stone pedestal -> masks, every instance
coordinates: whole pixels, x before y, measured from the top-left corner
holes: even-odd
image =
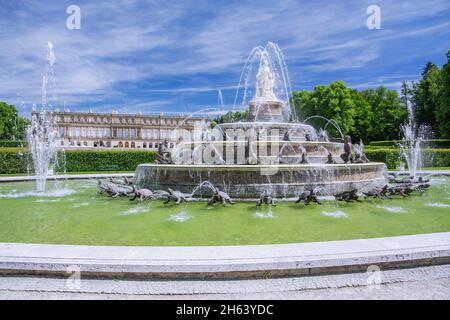
[[[249,115],[250,121],[254,121],[283,122],[289,119],[284,119],[283,110],[283,106],[284,106],[283,102],[274,100],[275,101],[263,100],[252,100],[249,104]]]

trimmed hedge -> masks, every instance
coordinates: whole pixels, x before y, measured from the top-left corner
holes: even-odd
[[[94,151],[88,150],[68,150],[63,153],[59,153],[60,161],[65,163],[67,172],[105,171],[134,171],[139,163],[149,163],[154,162],[156,151],[128,150],[98,150]],[[0,174],[7,174],[26,173],[32,171],[31,157],[27,150],[18,148],[0,148]]]
[[[0,174],[7,174],[24,173],[28,173],[29,163],[29,154],[27,150],[19,148],[0,148]]]
[[[139,164],[144,163],[154,163],[156,151],[128,150],[112,150],[92,151],[70,150],[65,152],[66,171],[69,172],[98,171],[104,171],[110,168],[117,168],[114,170],[123,171],[134,171]]]
[[[134,171],[139,163],[152,163],[155,159],[156,151],[130,150],[98,150],[94,151],[86,150],[68,150],[64,153],[67,172],[108,171]],[[26,173],[32,170],[29,152],[25,149],[17,148],[0,148],[0,174],[7,174]],[[369,160],[375,162],[384,162],[389,169],[394,169],[400,162],[399,150],[394,148],[369,148],[365,151]],[[450,167],[450,149],[425,149],[423,152],[423,167]]]
[[[450,148],[450,139],[429,139],[431,140],[427,140],[427,144],[429,147],[436,148]],[[373,147],[397,147],[398,143],[402,141],[400,140],[389,140],[387,141],[374,141],[369,143],[368,146]]]
[[[369,160],[373,162],[384,162],[389,169],[395,169],[398,164],[406,161],[400,160],[400,153],[399,149],[391,148],[376,148],[372,149],[370,148],[365,150],[366,155]],[[422,157],[423,167],[450,167],[450,149],[424,149],[422,153]]]
[[[16,147],[20,147],[26,145],[26,143],[25,141],[11,140],[0,140],[0,148],[3,147],[9,147],[7,148]]]

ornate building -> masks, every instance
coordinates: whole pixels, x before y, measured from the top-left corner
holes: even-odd
[[[120,114],[115,111],[110,114],[87,112],[55,111],[53,114],[58,125],[61,138],[61,148],[75,148],[79,149],[102,148],[136,149],[157,149],[160,142],[167,139],[171,148],[173,145],[173,130],[177,128],[189,130],[191,133],[194,128],[197,128],[211,125],[211,120],[207,117],[198,117],[179,115],[144,115],[140,113],[132,114]],[[38,117],[39,113],[32,110],[32,118]]]

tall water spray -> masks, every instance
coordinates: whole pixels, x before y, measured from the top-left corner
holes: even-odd
[[[234,103],[234,110],[239,109],[245,109],[252,102],[256,102],[257,108],[260,103],[258,103],[259,98],[272,101],[273,100],[283,102],[283,115],[285,120],[296,121],[297,117],[291,102],[291,92],[292,92],[290,80],[284,56],[277,44],[269,41],[264,47],[260,46],[254,48],[249,55],[243,68],[236,93]],[[261,80],[266,85],[270,86],[270,88],[261,85]]]
[[[417,174],[417,170],[421,168],[422,164],[422,158],[421,149],[422,145],[427,138],[429,132],[429,128],[427,126],[423,125],[418,126],[416,122],[415,115],[415,110],[413,105],[407,100],[407,110],[408,114],[405,123],[401,127],[402,136],[402,140],[399,144],[401,157],[405,159],[409,172],[410,176],[415,178]]]
[[[45,191],[46,181],[50,171],[54,169],[58,162],[57,151],[57,147],[59,143],[59,135],[58,128],[51,111],[51,104],[48,103],[48,92],[49,88],[53,87],[54,81],[54,73],[55,57],[52,43],[48,41],[47,52],[47,57],[45,70],[42,82],[42,95],[41,110],[37,113],[33,115],[31,125],[26,129],[28,143],[33,163],[36,180],[36,191],[41,192]]]

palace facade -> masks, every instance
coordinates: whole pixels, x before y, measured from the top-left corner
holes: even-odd
[[[155,115],[144,115],[140,113],[132,114],[120,114],[115,111],[110,114],[90,112],[72,112],[67,110],[65,111],[54,111],[53,115],[58,126],[61,139],[61,148],[69,149],[73,148],[78,149],[105,148],[132,149],[157,149],[160,142],[167,140],[171,148],[175,142],[172,134],[174,129],[184,129],[192,132],[195,128],[206,127],[210,128],[211,120],[209,117],[205,117],[178,115],[167,115],[163,114]],[[39,117],[39,112],[32,111],[32,118]]]

